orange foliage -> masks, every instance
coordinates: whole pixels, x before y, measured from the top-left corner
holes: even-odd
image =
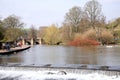
[[[90,39],[87,39],[77,38],[72,41],[68,43],[68,45],[75,46],[83,46],[96,45],[100,45],[100,43],[98,41]]]

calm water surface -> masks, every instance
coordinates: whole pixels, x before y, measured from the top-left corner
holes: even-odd
[[[17,53],[18,54],[6,55],[1,55],[0,58],[0,64],[13,64],[15,63],[28,65],[35,64],[33,65],[50,64],[89,64],[96,65],[113,66],[120,66],[120,46],[108,47],[104,46],[90,47],[78,47],[62,46],[52,46],[38,45],[34,45],[36,46],[32,46],[30,49]]]

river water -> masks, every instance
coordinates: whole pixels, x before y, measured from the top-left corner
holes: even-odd
[[[31,46],[31,48],[21,52],[15,53],[8,55],[0,55],[0,65],[4,65],[2,66],[0,66],[0,80],[120,80],[120,73],[118,70],[120,70],[120,46],[97,46],[81,47],[63,46],[57,46],[39,45],[33,45],[35,46]],[[83,67],[87,67],[85,66],[86,64],[88,68],[92,67],[89,65],[108,66],[110,70],[110,66],[115,66],[111,68],[114,70],[115,68],[118,71],[111,71],[91,70],[81,69],[77,69],[80,65],[84,65]],[[71,69],[63,68],[62,69],[58,68],[49,68],[50,64],[51,65],[54,67],[61,67],[65,66],[74,68],[76,69]],[[62,71],[64,71],[68,74],[65,75],[57,74]],[[42,66],[44,67],[49,66],[46,68],[40,68],[37,66]],[[14,65],[18,64],[17,66]],[[13,65],[14,66],[11,66],[9,65]],[[21,66],[18,65],[23,65]],[[45,66],[42,65],[47,65]],[[32,64],[32,68],[31,66]]]
[[[120,66],[120,46],[98,46],[80,47],[64,46],[56,46],[40,45],[33,45],[35,46],[31,46],[31,48],[27,50],[20,52],[9,55],[1,55],[0,58],[0,64],[17,64],[15,63],[19,64],[32,65],[51,64],[61,65],[66,64],[82,64],[93,65],[110,66]]]

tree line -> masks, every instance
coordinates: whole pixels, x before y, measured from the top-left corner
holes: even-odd
[[[34,38],[35,39],[37,35],[37,31],[34,27],[33,24],[30,28],[26,29],[28,28],[23,28],[25,27],[25,23],[24,23],[19,19],[21,18],[15,15],[11,15],[2,20],[0,20],[0,42],[15,42],[20,40],[24,38],[25,39],[29,39]]]
[[[0,42],[15,41],[21,38],[26,38],[30,39],[31,38],[36,39],[37,37],[41,37],[42,41],[42,43],[51,45],[60,44],[67,44],[80,46],[81,45],[89,45],[108,44],[116,44],[120,42],[120,18],[117,18],[116,20],[109,22],[106,21],[106,17],[103,15],[102,11],[102,7],[100,3],[96,0],[91,0],[87,2],[86,3],[82,9],[80,6],[75,6],[70,9],[69,10],[65,15],[64,20],[61,27],[58,26],[54,24],[50,25],[51,26],[42,27],[38,30],[37,31],[33,25],[28,29],[25,29],[24,27],[25,25],[22,21],[21,23],[20,17],[13,15],[11,15],[6,18],[2,20],[0,20]]]
[[[49,44],[53,44],[62,43],[66,44],[70,43],[71,45],[75,45],[79,46],[80,45],[103,44],[116,44],[120,42],[120,18],[117,19],[113,21],[109,22],[106,21],[106,17],[103,15],[102,11],[102,7],[100,3],[96,0],[90,0],[85,4],[83,8],[79,7],[80,6],[75,6],[70,9],[69,10],[65,15],[63,23],[61,27],[59,29],[58,26],[54,24],[45,29],[40,29],[39,31],[42,36],[41,36],[45,43]]]

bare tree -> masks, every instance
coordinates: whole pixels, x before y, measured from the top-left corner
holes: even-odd
[[[30,27],[29,35],[28,35],[31,40],[31,38],[36,39],[37,37],[37,30],[35,29],[33,25]]]
[[[62,40],[63,42],[67,42],[73,39],[72,30],[70,26],[71,25],[63,24],[62,29],[62,33],[61,31],[62,35]]]
[[[47,26],[43,26],[39,27],[38,33],[38,37],[42,38],[43,39],[45,35],[46,29],[49,27]]]
[[[84,7],[85,11],[87,17],[90,22],[91,28],[92,26],[94,30],[96,27],[96,22],[99,21],[101,16],[102,16],[101,11],[101,7],[100,3],[96,0],[92,0],[88,2],[87,2]]]
[[[79,32],[80,23],[82,16],[82,11],[80,7],[74,6],[76,7],[71,8],[67,14],[66,12],[65,19],[64,23],[69,24],[72,30],[72,32]]]

